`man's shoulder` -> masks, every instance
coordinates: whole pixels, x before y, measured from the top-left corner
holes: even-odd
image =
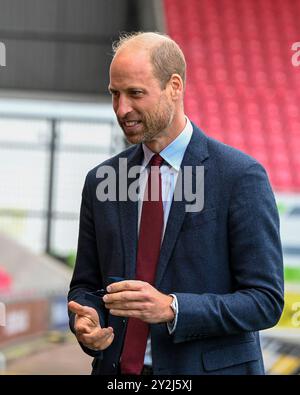
[[[223,161],[228,164],[232,163],[232,164],[236,165],[245,166],[253,165],[259,162],[256,159],[247,153],[239,149],[222,142],[218,141],[211,137],[209,137],[209,146],[210,152],[214,154],[219,160]]]
[[[92,178],[94,179],[96,175],[99,168],[107,166],[117,171],[119,168],[119,160],[122,159],[127,159],[139,148],[135,145],[133,145],[114,156],[109,158],[104,161],[100,163],[89,171],[87,175],[87,178]]]
[[[194,125],[194,131],[207,146],[207,150],[210,166],[213,166],[227,180],[233,179],[233,181],[249,171],[256,171],[265,173],[266,172],[263,165],[255,158],[248,154],[236,148],[226,144],[214,138],[201,130],[196,126]]]
[[[227,166],[231,167],[246,168],[255,164],[260,165],[257,159],[256,159],[247,153],[225,143],[218,140],[204,132],[201,129],[194,125],[194,132],[199,133],[206,138],[209,157],[216,161],[218,163]]]

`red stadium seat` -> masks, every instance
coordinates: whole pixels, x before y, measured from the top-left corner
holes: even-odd
[[[274,188],[283,191],[300,191],[300,67],[293,67],[291,60],[293,53],[291,49],[292,42],[299,41],[300,2],[295,0],[277,1],[195,0],[184,2],[180,0],[164,0],[167,31],[182,47],[187,59],[188,66],[187,75],[188,79],[186,105],[187,114],[209,135],[249,153],[266,166]]]

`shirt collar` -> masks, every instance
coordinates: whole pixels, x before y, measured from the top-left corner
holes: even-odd
[[[179,171],[182,160],[186,149],[190,141],[192,135],[193,129],[192,125],[189,119],[186,116],[186,124],[184,128],[178,136],[167,146],[162,150],[159,154],[163,159],[177,171]],[[146,167],[154,154],[145,144],[141,144],[144,152],[144,157],[143,166]]]

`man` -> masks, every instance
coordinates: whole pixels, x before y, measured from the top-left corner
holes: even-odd
[[[167,36],[155,33],[141,33],[121,38],[116,47],[110,70],[110,88],[114,111],[128,141],[135,145],[89,172],[83,190],[77,260],[69,294],[70,325],[84,351],[95,357],[92,374],[264,374],[258,331],[275,325],[279,319],[283,309],[283,274],[278,215],[273,195],[265,170],[252,158],[203,134],[185,115],[183,103],[185,82],[185,58],[178,45]],[[139,199],[123,199],[118,195],[116,199],[102,200],[99,186],[105,179],[104,174],[108,167],[116,171],[117,192],[121,183],[128,182],[128,191],[137,178],[140,188]],[[203,204],[194,207],[187,198],[184,189],[192,185],[199,192],[201,182],[204,186]],[[193,169],[190,183],[180,182],[180,177],[189,168]],[[134,179],[129,173],[137,165],[145,166]],[[119,177],[123,170],[119,160],[126,160],[128,175]],[[157,200],[146,194],[153,187],[157,192]],[[107,294],[101,298],[100,288],[107,289]],[[182,199],[174,198],[182,190]]]

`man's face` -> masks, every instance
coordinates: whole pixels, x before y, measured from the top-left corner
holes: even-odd
[[[112,95],[113,105],[118,121],[128,141],[134,144],[142,142],[149,142],[168,128],[172,121],[175,109],[172,101],[169,96],[167,89],[162,90],[159,81],[154,77],[149,57],[146,51],[132,51],[125,49],[113,59],[110,70],[110,80],[109,89]]]

